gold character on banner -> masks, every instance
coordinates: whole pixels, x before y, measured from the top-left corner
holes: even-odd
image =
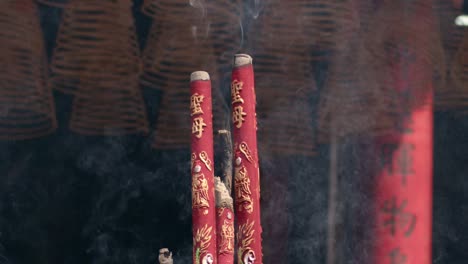
[[[203,114],[203,111],[201,107],[201,103],[203,102],[204,98],[204,96],[197,93],[196,93],[191,96],[191,102],[190,106],[191,112],[191,116],[193,116],[199,114]]]
[[[239,105],[235,107],[234,106],[232,120],[234,124],[237,128],[241,128],[245,120],[245,116],[248,114],[244,112],[243,106]]]
[[[234,251],[234,240],[235,236],[234,232],[234,226],[231,224],[226,220],[225,220],[221,228],[221,239],[219,247],[219,251],[221,254],[224,253],[233,253]]]
[[[235,194],[236,202],[239,206],[239,211],[242,211],[244,209],[249,213],[253,213],[253,202],[251,196],[252,194],[250,188],[250,179],[248,178],[247,171],[246,167],[242,165],[242,166],[235,168]]]
[[[208,126],[206,125],[208,124],[204,123],[203,117],[196,117],[198,118],[194,118],[192,128],[192,134],[196,134],[194,135],[198,138],[201,138],[204,130],[204,127]]]
[[[199,155],[200,158],[207,168],[208,170],[212,171],[212,163],[208,156],[208,154],[204,151],[202,151]]]
[[[244,101],[240,94],[240,92],[243,88],[243,82],[236,80],[234,80],[231,85],[231,90],[232,104],[239,103],[244,103]]]
[[[240,226],[239,227],[237,235],[238,247],[238,263],[241,264],[249,264],[254,263],[256,257],[254,252],[251,248],[251,245],[254,241],[254,235],[255,231],[253,227],[255,222],[253,221],[250,223],[248,222]]]
[[[201,260],[201,256],[204,254],[208,253],[208,248],[210,247],[210,243],[212,235],[211,234],[213,229],[212,226],[208,226],[207,223],[205,226],[195,232],[193,244],[195,249],[195,259],[196,263],[202,264]]]
[[[385,217],[383,224],[384,228],[388,228],[392,235],[395,236],[400,229],[406,237],[411,236],[415,228],[417,219],[415,214],[405,211],[408,204],[408,200],[404,200],[400,205],[397,201],[398,198],[394,197],[390,200],[385,201],[381,210]]]
[[[252,153],[246,142],[242,142],[240,145],[240,150],[245,156],[250,163],[254,163],[254,159],[253,158]]]
[[[209,208],[208,184],[208,182],[203,173],[196,173],[193,175],[192,190],[192,207],[195,208]]]

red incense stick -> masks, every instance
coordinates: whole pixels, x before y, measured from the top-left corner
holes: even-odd
[[[190,109],[190,113],[192,125],[191,140],[191,146],[192,152],[191,157],[192,179],[192,207],[193,229],[193,264],[216,264],[216,215],[214,191],[214,174],[213,151],[212,103],[211,92],[211,82],[208,72],[198,71],[191,74],[191,79],[190,90],[191,94]]]
[[[235,193],[234,197],[237,222],[237,245],[238,263],[243,264],[262,263],[262,257],[261,234],[262,232],[260,214],[260,186],[256,131],[257,129],[255,106],[256,101],[254,87],[254,75],[252,62],[252,58],[248,55],[242,54],[235,55],[234,68],[232,73],[231,94],[234,147],[234,156],[235,178],[234,183]]]

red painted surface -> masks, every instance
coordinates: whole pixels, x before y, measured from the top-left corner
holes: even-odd
[[[191,111],[192,131],[191,135],[192,165],[192,207],[193,229],[194,242],[193,249],[193,263],[196,264],[209,263],[216,263],[216,214],[214,190],[214,177],[213,144],[212,109],[211,87],[211,83],[208,79],[207,81],[192,81],[190,86],[191,96]]]
[[[381,160],[381,169],[376,178],[376,226],[374,256],[373,263],[384,264],[431,264],[432,204],[432,177],[433,169],[432,165],[433,149],[433,106],[432,89],[428,89],[426,101],[415,108],[411,108],[404,103],[415,97],[411,93],[410,80],[420,74],[416,70],[420,64],[416,56],[416,60],[404,59],[394,65],[395,72],[393,78],[401,103],[400,115],[397,120],[394,131],[378,139],[378,148]]]
[[[231,94],[234,147],[234,158],[235,178],[234,182],[235,190],[234,201],[237,224],[237,258],[239,264],[255,263],[258,264],[262,263],[262,245],[261,236],[262,230],[260,216],[260,180],[257,147],[257,139],[256,132],[257,128],[255,104],[256,101],[254,83],[254,75],[253,66],[251,64],[234,68],[232,72]]]

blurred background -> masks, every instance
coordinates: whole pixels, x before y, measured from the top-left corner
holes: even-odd
[[[393,128],[408,112],[426,102],[427,94],[434,94],[433,220],[432,239],[433,263],[463,264],[468,260],[468,180],[468,117],[468,28],[454,24],[462,9],[450,1],[432,0],[288,0],[0,0],[0,7],[0,187],[0,263],[68,264],[79,263],[157,263],[158,249],[166,246],[173,251],[175,263],[190,263],[192,258],[189,93],[189,74],[202,69],[210,73],[213,85],[215,129],[230,129],[230,75],[233,54],[247,53],[253,56],[256,80],[259,154],[261,165],[264,263],[326,263],[330,228],[335,230],[334,263],[370,263],[372,214],[372,178],[376,168],[375,138]],[[402,45],[415,55],[419,67],[411,82],[413,93],[403,99],[397,96],[388,78],[395,55],[394,45]],[[329,222],[330,209],[336,216],[333,224]],[[340,194],[332,200],[329,190],[334,190]],[[223,148],[216,142],[217,155]]]

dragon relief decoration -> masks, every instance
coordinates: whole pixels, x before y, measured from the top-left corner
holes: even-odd
[[[255,231],[253,228],[255,222],[253,220],[251,223],[247,223],[243,225],[239,226],[237,235],[238,247],[238,264],[254,264],[256,258],[255,253],[250,246],[254,240],[254,235]]]
[[[213,228],[214,227],[206,225],[200,229],[197,230],[193,242],[195,250],[195,264],[210,264],[214,263],[214,256],[206,250],[209,248],[212,235],[211,235]],[[200,263],[200,259],[202,255],[205,255],[201,261]]]

